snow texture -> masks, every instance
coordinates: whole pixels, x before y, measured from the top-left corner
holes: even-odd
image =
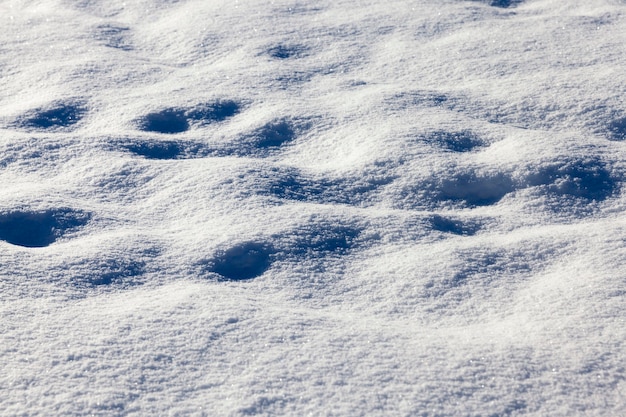
[[[0,415],[5,416],[456,416],[626,416],[626,102],[626,3],[622,0],[436,0],[204,1],[0,0],[0,296]]]

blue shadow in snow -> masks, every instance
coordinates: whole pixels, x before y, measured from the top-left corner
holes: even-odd
[[[471,207],[492,205],[497,203],[507,194],[515,190],[514,184],[511,178],[507,175],[503,173],[483,174],[479,175],[474,172],[466,172],[441,180],[436,181],[435,184],[431,185],[430,196],[432,203],[436,204],[444,202],[459,202]]]
[[[284,146],[295,140],[301,131],[308,127],[303,124],[287,119],[281,119],[272,121],[250,133],[244,136],[238,141],[216,152],[222,155],[231,155],[249,157],[266,157],[274,153]]]
[[[364,229],[355,225],[343,225],[327,220],[301,226],[290,233],[288,241],[284,250],[284,254],[289,256],[304,257],[321,257],[333,254],[345,254],[359,244],[359,237]]]
[[[122,280],[139,276],[145,273],[146,265],[144,261],[139,261],[119,258],[121,259],[109,259],[105,261],[100,261],[93,269],[95,273],[88,277],[87,284],[94,286],[106,286]]]
[[[5,213],[0,215],[0,239],[14,245],[26,247],[46,247],[53,243],[61,236],[69,231],[85,225],[89,221],[91,216],[86,213],[69,209],[57,209],[39,212],[35,211],[20,211]]]
[[[472,0],[474,1],[486,3],[490,6],[494,7],[503,8],[508,8],[522,3],[525,0]]]
[[[465,294],[457,293],[456,297],[468,297],[483,291],[488,292],[494,287],[494,282],[509,280],[516,276],[529,274],[538,260],[533,254],[528,254],[521,251],[492,250],[480,251],[459,254],[459,262],[456,266],[456,273],[442,276],[437,280],[429,282],[424,286],[426,296],[436,298],[445,297],[461,288],[468,286],[473,290],[462,292]]]
[[[315,178],[306,175],[294,168],[284,170],[273,169],[263,174],[267,177],[265,187],[258,192],[262,195],[267,194],[285,200],[330,204],[360,205],[371,200],[372,196],[379,188],[392,182],[395,178],[383,176],[365,174],[357,177],[336,177],[332,178],[320,176]]]
[[[223,121],[239,113],[241,109],[241,105],[235,101],[229,100],[219,100],[210,103],[200,104],[192,108],[187,109],[177,108],[168,108],[155,112],[149,113],[139,118],[136,123],[139,129],[143,131],[170,134],[182,133],[190,129],[192,123],[200,125]]]
[[[72,102],[53,103],[49,108],[37,109],[30,113],[25,115],[18,120],[18,124],[24,128],[29,128],[45,130],[59,128],[67,128],[78,123],[82,118],[86,112],[85,108],[81,104]]]
[[[145,275],[149,270],[149,265],[161,252],[159,248],[154,246],[148,247],[142,247],[143,245],[125,245],[108,252],[103,250],[89,258],[78,259],[74,264],[66,266],[71,273],[64,273],[63,280],[69,275],[72,285],[78,288],[92,288],[112,286],[127,288],[143,284],[147,281]],[[158,267],[151,267],[152,271],[163,271]]]
[[[295,139],[296,135],[296,129],[292,122],[284,120],[269,123],[261,128],[251,136],[250,141],[254,147],[262,149],[272,148],[276,148]]]
[[[172,108],[171,108],[147,114],[138,121],[138,126],[140,130],[148,132],[154,132],[168,134],[173,134],[187,131],[190,127],[183,110]]]
[[[190,120],[202,124],[207,124],[215,122],[220,122],[232,117],[239,113],[241,110],[241,105],[233,100],[219,100],[213,102],[202,104],[190,109],[185,112],[186,117]]]
[[[476,234],[480,230],[481,226],[479,223],[464,222],[457,219],[449,218],[438,215],[434,215],[429,218],[429,221],[432,229],[445,233],[449,233],[459,235],[470,236]]]
[[[205,262],[202,268],[205,272],[218,274],[218,281],[244,281],[256,278],[264,274],[276,260],[287,259],[301,261],[307,259],[320,259],[331,255],[338,256],[345,255],[360,243],[359,238],[363,229],[353,225],[338,225],[328,221],[322,221],[305,225],[297,228],[288,233],[272,236],[273,244],[257,241],[250,241],[237,244],[226,250],[219,251],[212,260]]]
[[[502,8],[506,8],[522,3],[522,0],[493,0],[490,2],[490,6]]]
[[[494,417],[499,416],[508,416],[512,415],[526,409],[528,406],[525,400],[518,399],[514,399],[507,404],[502,412],[503,413],[493,415]]]
[[[317,73],[314,71],[307,72],[301,71],[290,71],[277,72],[274,79],[276,87],[283,89],[288,89],[294,86],[298,86],[311,81]]]
[[[438,145],[452,152],[469,152],[481,147],[485,146],[484,141],[470,131],[460,131],[456,132],[444,131],[442,130],[429,133],[425,136],[427,141]]]
[[[596,159],[589,159],[587,160],[577,160],[569,161],[559,165],[555,165],[541,168],[538,172],[530,176],[528,180],[530,186],[538,186],[542,187],[550,194],[560,196],[569,196],[588,201],[603,201],[615,194],[619,185],[602,162]]]
[[[148,159],[164,160],[175,159],[180,159],[197,158],[206,156],[213,153],[202,144],[187,141],[151,140],[132,140],[130,141],[121,141],[115,144],[119,148],[126,150],[138,156]]]
[[[105,46],[126,51],[132,50],[131,44],[126,33],[130,30],[128,27],[123,27],[105,24],[97,27],[94,36],[95,40],[103,42]]]
[[[269,269],[272,263],[272,257],[276,251],[271,245],[260,242],[245,242],[234,246],[227,250],[219,253],[217,255],[207,270],[216,273],[220,276],[219,281],[236,281],[249,280],[260,276]]]
[[[437,91],[421,90],[417,90],[415,91],[409,91],[397,94],[386,100],[386,104],[392,109],[403,110],[414,107],[423,108],[439,107],[443,106],[448,107],[452,105],[453,100],[448,96]]]
[[[626,140],[626,117],[617,119],[607,125],[609,135],[609,139],[616,141],[622,141]]]
[[[135,154],[150,159],[176,159],[180,157],[183,152],[183,148],[179,142],[169,141],[148,141],[144,142],[136,142],[124,145],[122,147]]]
[[[285,45],[281,44],[268,49],[267,53],[270,57],[278,59],[301,58],[307,55],[308,50],[305,46],[301,45]]]

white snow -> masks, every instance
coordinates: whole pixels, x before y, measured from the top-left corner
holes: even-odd
[[[243,416],[248,415],[393,416],[626,416],[626,196],[626,102],[626,3],[622,0],[450,0],[330,1],[276,0],[204,1],[0,0],[0,306],[0,415],[5,416]]]

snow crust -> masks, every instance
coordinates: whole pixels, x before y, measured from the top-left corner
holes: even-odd
[[[200,1],[9,0],[0,2],[0,276],[0,415],[13,416],[182,416],[309,415],[332,416],[626,416],[626,203],[625,2],[620,0],[462,1],[458,0]]]

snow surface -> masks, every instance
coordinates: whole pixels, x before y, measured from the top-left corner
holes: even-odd
[[[0,416],[235,416],[254,415],[393,416],[626,416],[626,199],[623,188],[626,175],[626,3],[622,0],[415,1],[181,0],[0,0],[0,314]]]

